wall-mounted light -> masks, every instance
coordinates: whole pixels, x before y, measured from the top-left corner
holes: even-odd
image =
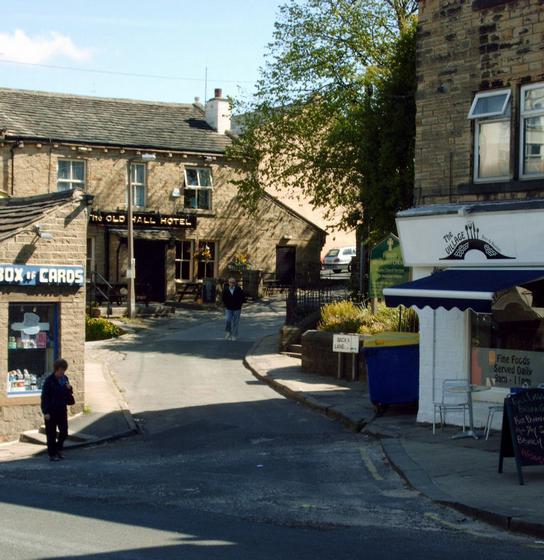
[[[174,198],[179,198],[181,195],[181,189],[178,187],[174,187],[172,191],[171,196]]]
[[[40,224],[36,224],[33,229],[34,233],[39,237],[42,239],[48,240],[52,240],[54,237],[51,233],[44,230]]]

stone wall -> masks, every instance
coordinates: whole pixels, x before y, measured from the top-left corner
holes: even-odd
[[[533,196],[544,196],[544,182],[540,180],[525,181],[520,185],[509,184],[494,188],[473,188],[473,123],[467,117],[475,93],[486,89],[508,87],[512,92],[512,168],[515,169],[515,153],[519,144],[519,134],[516,116],[519,110],[520,87],[524,84],[544,81],[544,59],[542,48],[544,29],[544,11],[540,0],[426,0],[419,4],[417,67],[418,90],[417,102],[415,184],[415,205],[419,204],[525,197],[530,190]]]
[[[271,272],[275,270],[276,245],[291,245],[297,247],[297,272],[319,276],[319,256],[325,237],[323,232],[271,198],[262,199],[254,213],[249,214],[242,209],[237,197],[237,188],[234,182],[238,175],[238,170],[222,156],[208,157],[176,153],[158,152],[155,160],[146,163],[147,179],[146,211],[157,211],[168,214],[184,211],[183,187],[184,183],[184,169],[197,166],[210,168],[213,180],[212,211],[197,210],[197,228],[175,232],[175,238],[218,242],[218,260],[216,276],[224,277],[228,275],[227,265],[236,253],[247,252],[254,268]],[[68,146],[61,144],[40,144],[25,142],[24,148],[12,148],[12,144],[0,142],[0,187],[12,196],[26,196],[57,191],[57,167],[59,158],[86,161],[86,191],[94,196],[93,208],[105,211],[125,210],[130,159],[138,158],[140,153],[134,150],[87,146]],[[115,281],[123,278],[126,267],[126,245],[121,247],[119,256],[124,270],[117,270],[117,254],[120,238],[112,234],[110,238],[110,280]],[[106,250],[103,227],[91,226],[88,234],[95,238],[97,272],[104,274],[104,261]],[[174,249],[170,247],[167,254],[167,285],[171,296],[174,289]],[[174,188],[180,189],[182,196],[173,197]]]
[[[74,388],[74,394],[76,405],[72,407],[72,413],[81,412],[84,404],[85,302],[84,288],[72,288],[56,289],[52,287],[27,287],[1,286],[0,291],[0,372],[0,441],[14,438],[22,431],[39,427],[43,420],[40,408],[40,398],[36,396],[10,398],[6,396],[6,373],[8,369],[8,313],[9,303],[56,303],[59,307],[60,328],[59,333],[59,355],[67,360],[69,364],[68,375]],[[30,231],[19,234],[0,243],[0,263],[15,262],[28,265],[55,264],[85,266],[87,211],[78,199],[68,203],[56,208],[40,221],[43,229],[53,235],[53,240],[38,238]]]

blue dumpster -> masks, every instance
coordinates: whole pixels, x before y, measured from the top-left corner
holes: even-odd
[[[409,333],[391,332],[365,337],[363,350],[367,368],[370,401],[374,404],[381,405],[412,403],[417,402],[419,397],[419,333]]]

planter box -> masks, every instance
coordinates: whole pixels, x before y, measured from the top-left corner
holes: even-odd
[[[338,354],[332,351],[333,343],[333,333],[314,330],[308,330],[302,336],[302,370],[308,372],[332,377],[336,378],[338,370]],[[342,361],[342,377],[351,381],[351,371],[352,357],[348,354],[344,354]],[[366,366],[363,353],[360,351],[357,357],[359,380],[366,382]],[[362,349],[364,336],[360,334],[360,345]]]

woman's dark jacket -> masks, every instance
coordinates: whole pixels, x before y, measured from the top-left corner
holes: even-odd
[[[222,293],[222,300],[224,305],[226,309],[231,310],[240,310],[245,299],[243,291],[239,286],[236,286],[233,293],[231,294],[229,287],[225,286]]]
[[[54,414],[65,413],[67,405],[73,404],[73,397],[72,390],[67,388],[66,385],[70,382],[66,376],[66,384],[62,385],[52,372],[46,379],[42,387],[41,400],[41,409],[44,415],[47,414]]]

